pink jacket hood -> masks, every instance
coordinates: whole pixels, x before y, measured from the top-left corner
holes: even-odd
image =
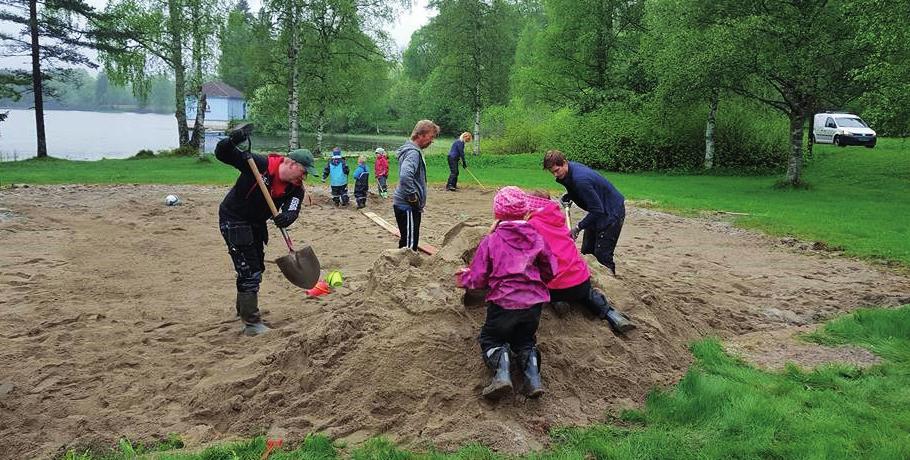
[[[558,268],[555,277],[546,285],[550,289],[565,289],[579,285],[591,277],[587,264],[578,250],[567,226],[565,218],[560,206],[556,202],[550,201],[531,213],[528,223],[536,229],[546,242],[557,261]]]

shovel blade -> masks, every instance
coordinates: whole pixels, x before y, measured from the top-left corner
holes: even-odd
[[[321,267],[318,259],[312,248],[308,244],[300,249],[278,258],[276,263],[286,278],[294,285],[304,289],[308,289],[313,288],[319,279]]]

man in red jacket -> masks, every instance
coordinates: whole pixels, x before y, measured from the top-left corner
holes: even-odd
[[[215,154],[217,159],[237,169],[240,175],[219,206],[219,228],[226,243],[236,272],[236,312],[244,323],[243,334],[251,336],[261,335],[271,330],[262,321],[258,303],[258,292],[264,270],[264,246],[268,241],[267,220],[271,218],[278,227],[284,228],[290,225],[297,219],[304,194],[302,183],[314,166],[312,154],[306,148],[293,151],[286,156],[271,153],[267,157],[252,154],[249,148],[248,140],[251,129],[250,125],[242,125],[217,144]],[[253,159],[280,213],[274,218],[247,161]]]

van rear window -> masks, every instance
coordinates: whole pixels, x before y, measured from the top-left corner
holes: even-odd
[[[836,119],[838,126],[842,127],[869,128],[861,119],[857,118],[852,118],[840,117]]]

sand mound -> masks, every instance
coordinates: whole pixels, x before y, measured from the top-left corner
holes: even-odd
[[[274,265],[267,265],[260,303],[276,333],[253,339],[240,336],[234,313],[233,273],[217,224],[217,207],[227,188],[196,186],[72,186],[3,189],[0,195],[0,397],[0,458],[48,458],[69,446],[111,446],[122,436],[148,442],[175,432],[191,443],[271,432],[293,442],[314,431],[355,441],[381,433],[412,447],[452,447],[475,440],[507,452],[524,451],[545,445],[549,427],[602,421],[604,412],[640,403],[651,388],[674,383],[689,365],[688,342],[710,334],[727,338],[815,323],[862,306],[907,303],[910,279],[852,260],[798,250],[766,237],[715,223],[630,207],[617,254],[621,280],[607,275],[592,261],[594,283],[640,326],[626,337],[616,337],[607,325],[577,310],[561,319],[545,308],[538,338],[543,355],[542,371],[547,393],[540,401],[517,396],[492,404],[479,395],[488,377],[475,339],[485,314],[479,302],[454,286],[453,272],[467,261],[490,223],[490,192],[433,193],[422,223],[421,238],[441,249],[434,258],[391,249],[397,239],[355,210],[333,208],[324,192],[290,230],[292,238],[312,244],[325,268],[343,270],[346,284],[328,296],[310,299],[284,279]],[[367,206],[389,221],[395,221],[387,201],[372,200]],[[270,260],[285,253],[276,231],[266,254]],[[164,207],[162,197],[173,192],[182,198],[182,206]]]
[[[601,418],[608,408],[631,405],[630,395],[642,396],[651,386],[670,383],[683,371],[689,359],[685,345],[687,337],[671,337],[644,303],[627,311],[642,327],[625,339],[613,335],[607,324],[577,311],[560,320],[547,310],[542,319],[539,340],[543,356],[543,376],[548,392],[542,400],[529,400],[519,395],[493,404],[480,397],[480,389],[487,383],[488,372],[480,360],[476,336],[485,316],[483,308],[465,307],[453,276],[488,230],[488,225],[461,223],[448,232],[437,256],[424,258],[408,250],[387,250],[378,257],[368,274],[363,298],[339,292],[327,297],[326,305],[280,350],[263,362],[225,369],[197,386],[194,402],[220,420],[218,431],[236,431],[262,422],[262,412],[269,411],[271,420],[282,420],[280,430],[298,436],[317,429],[339,437],[384,433],[407,443],[426,441],[449,448],[474,439],[504,451],[521,451],[541,446],[551,425],[585,424]],[[630,306],[631,296],[618,284],[598,271],[598,284]]]

